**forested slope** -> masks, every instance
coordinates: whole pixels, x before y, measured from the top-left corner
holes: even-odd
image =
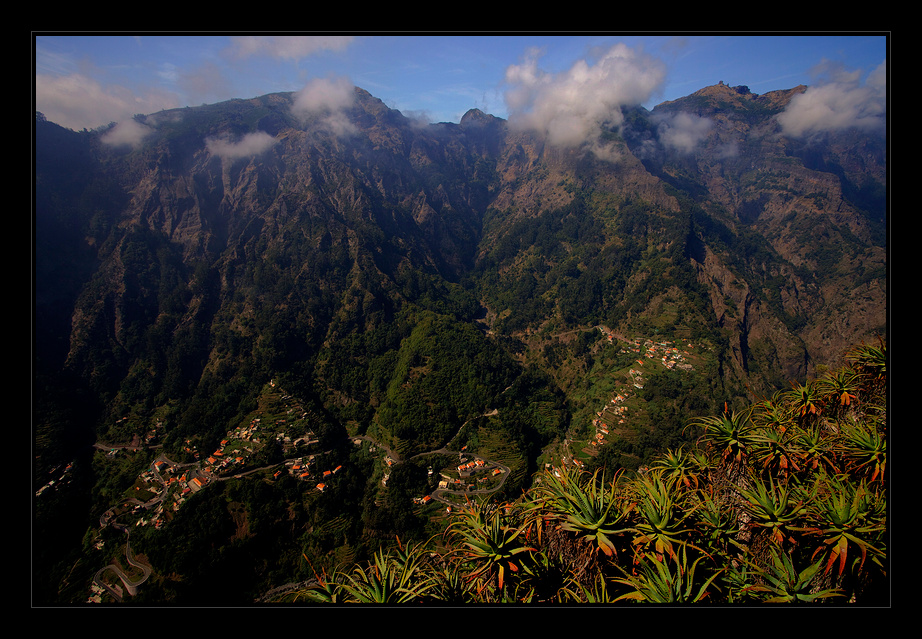
[[[882,345],[857,347],[849,355],[850,364],[804,384],[798,384],[740,412],[729,411],[689,423],[701,434],[696,446],[667,451],[638,472],[561,470],[541,474],[535,486],[520,498],[506,502],[475,500],[453,517],[446,531],[426,542],[405,541],[377,552],[370,561],[318,576],[315,586],[279,595],[277,601],[340,603],[630,603],[690,604],[821,603],[888,605],[890,567],[887,492],[886,348]]]
[[[299,425],[341,472],[339,487],[319,497],[291,478],[221,483],[198,494],[210,526],[179,510],[162,540],[147,531],[138,535],[168,575],[144,596],[186,603],[204,595],[198,578],[245,597],[310,572],[303,555],[330,569],[341,559],[367,560],[380,543],[424,536],[435,523],[408,505],[428,486],[427,467],[418,460],[399,465],[382,496],[378,462],[349,447],[350,437],[367,437],[406,460],[451,444],[491,453],[513,471],[502,498],[516,498],[545,464],[574,454],[591,468],[637,470],[665,447],[688,445],[697,437],[684,423],[727,408],[737,412],[789,382],[821,377],[820,366],[837,366],[847,346],[887,334],[886,140],[852,132],[804,141],[784,134],[776,118],[802,87],[761,96],[720,84],[650,110],[638,108],[603,133],[604,155],[589,147],[564,148],[475,109],[455,123],[420,125],[357,87],[335,130],[324,114],[298,112],[288,92],[135,117],[147,135],[137,147],[110,144],[109,129],[75,132],[35,116],[33,483],[37,492],[65,467],[71,479],[36,499],[36,570],[41,601],[71,601],[97,555],[91,542],[100,520],[161,451],[186,463],[194,453],[216,451],[228,434],[259,413],[268,388],[283,388],[298,399]],[[627,426],[591,449],[592,418],[614,378],[629,383],[631,360],[597,341],[601,329],[624,337],[693,344],[701,356],[689,373],[650,369]],[[686,153],[666,145],[662,124],[682,116],[708,121],[707,135]],[[240,580],[229,579],[238,552],[257,557]],[[108,458],[93,446],[125,446],[133,457]],[[183,540],[182,567],[161,549]],[[278,461],[277,450],[260,450],[261,459]]]

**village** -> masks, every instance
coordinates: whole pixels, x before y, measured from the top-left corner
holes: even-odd
[[[343,466],[328,467],[324,465],[324,452],[310,448],[320,441],[309,425],[311,416],[292,395],[275,392],[275,382],[271,384],[276,403],[268,410],[251,417],[247,423],[229,431],[213,452],[202,455],[191,440],[186,440],[183,450],[194,462],[175,462],[162,454],[140,475],[119,504],[100,517],[101,527],[115,522],[118,517],[129,516],[134,526],[152,526],[158,529],[195,494],[211,483],[262,471],[272,471],[271,478],[276,480],[284,473],[304,482],[307,491],[325,492],[331,488]],[[618,435],[618,430],[628,419],[631,401],[644,386],[645,373],[661,366],[666,369],[694,370],[688,358],[693,345],[686,340],[681,348],[670,342],[637,338],[625,340],[604,327],[598,327],[610,344],[622,344],[619,352],[634,354],[636,365],[629,368],[617,388],[592,418],[592,436],[583,451],[590,454]],[[465,447],[458,451],[458,465],[428,470],[430,477],[438,471],[438,483],[431,493],[414,497],[415,504],[426,508],[439,501],[448,513],[472,494],[489,494],[501,488],[509,468],[475,455],[466,455]],[[364,446],[381,461],[381,486],[386,489],[392,466],[398,462],[387,450],[365,437],[353,437],[353,446]],[[271,440],[277,442],[283,451],[284,462],[256,468],[252,462],[253,455]],[[585,462],[569,451],[554,463],[547,463],[546,468],[559,475],[563,466],[584,467]],[[115,457],[127,449],[139,449],[138,442],[133,442],[129,447],[105,447],[107,456]],[[65,477],[68,469],[40,489],[36,497]]]
[[[176,462],[162,454],[138,477],[120,504],[107,511],[100,519],[101,525],[106,525],[122,515],[134,516],[133,525],[159,528],[195,494],[211,483],[262,471],[272,471],[271,479],[277,479],[284,473],[305,483],[306,490],[322,493],[330,489],[343,465],[324,467],[325,452],[316,450],[303,454],[291,454],[306,450],[320,441],[309,426],[309,415],[291,395],[281,394],[267,422],[265,413],[252,417],[247,423],[228,432],[216,449],[203,456],[190,439],[186,441],[183,450],[196,461],[186,463]],[[457,467],[440,471],[438,486],[432,493],[415,497],[414,502],[424,506],[439,500],[451,507],[450,494],[489,493],[499,488],[507,468],[477,457],[466,458],[462,449]],[[254,467],[251,461],[254,454],[271,439],[281,444],[285,461],[266,467]],[[386,488],[391,467],[398,462],[389,452],[364,437],[351,440],[355,446],[369,445],[369,452],[377,455],[382,467],[381,486]],[[108,457],[126,454],[124,448],[106,447]],[[427,470],[430,476],[436,471],[431,467]]]
[[[250,457],[271,438],[281,444],[286,458],[273,472],[273,479],[286,473],[304,482],[309,490],[321,492],[328,490],[342,466],[323,467],[323,453],[318,451],[303,455],[288,456],[319,442],[318,438],[308,425],[310,416],[290,394],[280,394],[267,424],[263,422],[264,414],[252,417],[249,422],[228,432],[215,450],[203,457],[190,440],[183,449],[196,460],[191,463],[177,463],[162,455],[136,480],[123,504],[109,512],[109,518],[129,511],[143,515],[136,520],[135,525],[160,527],[169,513],[177,511],[190,497],[212,482],[266,469],[250,467]],[[597,449],[606,444],[628,420],[630,401],[644,385],[645,372],[658,365],[667,369],[694,370],[688,358],[694,346],[687,340],[679,347],[668,341],[639,338],[625,339],[604,326],[597,328],[610,344],[621,344],[620,352],[636,355],[636,366],[629,367],[625,381],[596,413],[592,421],[592,436],[587,446]],[[430,495],[418,495],[416,502],[424,506],[438,498],[450,505],[447,495],[491,492],[501,486],[503,474],[509,470],[478,457],[469,458],[459,451],[459,463],[454,469],[441,469],[438,486]],[[380,459],[383,466],[382,486],[386,488],[390,468],[397,460],[381,448]],[[561,464],[582,467],[586,464],[577,455],[566,454],[559,460]],[[63,478],[64,474],[36,491],[37,496]],[[113,447],[106,454],[116,456],[122,449]],[[354,438],[353,445],[363,445],[362,438]],[[370,453],[380,450],[370,441]],[[275,381],[269,384],[275,390]]]
[[[139,525],[161,525],[163,512],[178,510],[188,497],[205,487],[209,482],[232,476],[247,469],[249,459],[269,438],[273,438],[283,446],[287,459],[273,474],[276,479],[283,471],[309,484],[312,490],[324,492],[341,467],[322,468],[322,452],[289,457],[289,453],[319,442],[308,424],[310,416],[291,395],[282,394],[277,398],[281,405],[274,408],[269,426],[263,423],[263,415],[256,415],[248,423],[229,431],[218,447],[204,458],[190,440],[185,443],[184,450],[196,460],[193,464],[179,464],[161,456],[148,472],[142,475],[133,487],[135,503],[157,506]],[[627,371],[626,384],[618,389],[595,414],[592,421],[593,435],[589,445],[595,448],[603,446],[628,419],[630,399],[643,389],[645,372],[658,365],[670,370],[694,370],[689,358],[694,345],[685,339],[680,346],[668,341],[645,338],[623,338],[605,326],[597,326],[609,344],[621,344],[620,352],[636,355],[636,364]],[[469,492],[482,489],[504,472],[502,468],[491,467],[489,476],[483,470],[489,463],[481,459],[469,461],[465,458],[451,474],[443,472],[437,491]],[[382,484],[386,487],[389,467],[396,461],[385,453],[381,459],[385,466]],[[36,497],[66,477],[68,468],[58,477],[51,480],[36,492]],[[161,423],[145,434],[144,442],[154,441]],[[583,463],[572,454],[561,461],[579,466]],[[113,456],[124,448],[111,447],[106,454]],[[419,496],[420,503],[428,503],[426,496]],[[131,447],[137,447],[140,442],[134,441]],[[471,477],[479,472],[479,476],[473,481]],[[269,384],[275,390],[275,381]],[[371,452],[377,450],[372,443]]]
[[[693,371],[694,367],[689,360],[695,345],[688,340],[682,340],[681,348],[668,341],[663,340],[657,341],[647,338],[624,338],[605,326],[597,326],[598,330],[602,333],[609,344],[622,344],[619,352],[623,354],[629,353],[635,356],[636,367],[632,366],[628,369],[623,387],[618,387],[595,414],[592,420],[592,435],[587,448],[583,449],[584,453],[591,455],[619,434],[619,428],[627,423],[629,410],[629,400],[636,398],[638,391],[643,390],[645,370],[652,372],[657,365],[669,370]],[[571,440],[566,438],[566,453],[560,459],[561,466],[585,467],[585,462],[568,450]],[[546,469],[559,476],[561,470],[552,464],[546,464]]]

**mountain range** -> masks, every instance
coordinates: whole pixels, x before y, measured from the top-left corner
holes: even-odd
[[[357,87],[348,106],[306,109],[292,92],[154,113],[94,131],[67,130],[36,114],[34,133],[33,425],[36,478],[96,441],[124,442],[140,435],[123,422],[163,424],[161,444],[174,451],[190,439],[213,447],[233,423],[251,410],[264,384],[278,382],[304,400],[322,438],[371,433],[405,454],[439,446],[465,422],[505,402],[539,400],[557,412],[540,441],[562,437],[578,409],[581,381],[594,366],[591,339],[600,327],[624,338],[655,337],[705,345],[712,356],[707,382],[712,405],[747,402],[838,362],[849,347],[887,333],[887,139],[877,132],[849,130],[806,136],[785,134],[782,117],[804,86],[760,95],[721,83],[654,107],[625,109],[590,141],[566,145],[473,108],[457,123],[420,123]]]
[[[137,406],[189,400],[209,387],[296,371],[323,401],[375,403],[371,393],[328,378],[323,364],[343,355],[343,340],[382,331],[406,308],[429,309],[467,326],[480,319],[496,340],[515,339],[528,346],[543,328],[604,324],[625,332],[647,325],[679,335],[710,334],[723,352],[722,375],[758,387],[813,373],[813,363],[834,360],[850,345],[886,331],[886,140],[852,131],[800,140],[779,134],[778,116],[803,87],[760,95],[720,83],[654,109],[627,111],[620,127],[607,130],[595,146],[562,147],[474,109],[457,123],[419,125],[358,88],[352,106],[338,114],[297,112],[294,93],[137,116],[135,124],[149,132],[138,147],[119,143],[114,131],[72,132],[37,117],[35,135],[35,370],[47,377],[66,375],[108,416]],[[681,118],[699,123],[700,138],[687,148],[665,142]]]

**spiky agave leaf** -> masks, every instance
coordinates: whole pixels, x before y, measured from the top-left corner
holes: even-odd
[[[653,462],[652,468],[663,471],[665,479],[672,485],[682,485],[686,488],[697,488],[699,484],[699,466],[689,453],[680,447],[676,450],[669,449]]]
[[[751,488],[740,488],[741,493],[747,501],[745,505],[747,512],[752,516],[754,525],[768,529],[770,533],[771,540],[776,544],[782,544],[785,534],[794,523],[806,513],[805,500],[788,484],[782,483],[776,483],[774,477],[768,477],[768,483],[758,478],[753,478]]]
[[[707,556],[702,555],[689,564],[687,554],[687,547],[683,547],[681,552],[669,558],[648,554],[641,558],[637,564],[638,574],[629,574],[622,569],[624,576],[614,581],[630,587],[630,591],[616,598],[615,601],[630,600],[653,603],[698,603],[710,594],[714,582],[724,570],[719,568],[704,578],[695,573]]]
[[[751,438],[755,427],[750,421],[751,409],[740,413],[726,411],[718,416],[711,416],[694,419],[692,423],[704,428],[704,441],[713,446],[719,451],[722,460],[729,460],[740,465],[748,455],[752,444]]]
[[[685,544],[683,537],[689,534],[693,529],[684,523],[692,515],[694,508],[687,499],[683,499],[683,494],[672,489],[663,481],[663,470],[653,470],[649,474],[640,477],[631,484],[637,499],[636,511],[639,518],[630,529],[636,534],[632,544],[638,549],[652,544],[657,556],[661,557],[665,553],[675,557],[675,546]]]
[[[352,600],[361,603],[405,603],[422,598],[432,586],[431,581],[421,577],[420,569],[424,556],[424,549],[421,543],[405,551],[401,547],[399,551],[379,549],[374,555],[370,564],[366,566],[358,566],[348,575],[342,586],[343,590],[350,595]]]
[[[879,516],[883,510],[876,502],[881,498],[872,492],[863,481],[857,485],[850,481],[835,477],[825,476],[822,481],[822,489],[810,503],[809,513],[810,525],[805,529],[809,536],[818,537],[820,543],[811,557],[825,557],[825,574],[829,573],[838,562],[838,575],[843,575],[850,549],[855,548],[861,553],[857,569],[862,570],[869,556],[877,560],[884,557],[885,553],[880,546],[882,535],[886,530],[886,520]]]
[[[821,564],[817,562],[812,563],[803,570],[798,571],[795,567],[791,558],[787,554],[776,547],[772,547],[768,565],[764,567],[754,566],[762,579],[762,583],[750,586],[748,591],[769,593],[768,597],[762,600],[766,603],[785,603],[812,602],[820,599],[838,596],[844,594],[838,589],[817,590],[813,582],[815,577],[821,568]]]
[[[560,527],[564,530],[575,533],[588,542],[595,543],[604,554],[611,556],[616,553],[616,545],[611,537],[627,532],[626,520],[633,505],[623,503],[619,496],[617,478],[607,483],[598,481],[599,470],[589,476],[585,476],[569,471],[563,471],[559,477],[552,473],[545,473],[538,489],[540,502],[560,523]]]
[[[878,429],[874,421],[870,419],[843,423],[840,428],[840,436],[837,449],[845,458],[848,469],[853,473],[863,475],[873,482],[879,479],[882,481],[886,471],[887,459],[887,441],[886,434]]]
[[[452,537],[458,541],[465,550],[466,557],[478,566],[470,575],[472,579],[482,575],[495,576],[500,590],[503,590],[507,571],[518,572],[517,556],[523,553],[534,552],[534,548],[524,543],[527,524],[509,525],[504,521],[504,508],[492,503],[485,502],[477,505],[471,505],[459,512],[446,531]]]

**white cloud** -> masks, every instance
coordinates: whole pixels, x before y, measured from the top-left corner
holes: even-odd
[[[535,130],[547,135],[549,142],[562,145],[575,145],[596,140],[601,126],[619,126],[623,119],[620,107],[642,104],[660,90],[666,74],[664,65],[659,61],[619,43],[608,50],[593,64],[583,60],[578,61],[567,71],[554,75],[541,71],[538,67],[539,52],[532,49],[522,64],[510,66],[506,71],[505,80],[508,87],[505,97],[510,116],[510,125]]]
[[[658,136],[660,141],[664,146],[685,154],[693,152],[698,144],[705,139],[713,127],[713,123],[710,119],[683,112],[678,112],[663,119],[658,125]]]
[[[231,38],[233,55],[240,57],[248,57],[258,55],[266,55],[277,58],[289,60],[298,60],[326,50],[335,51],[340,51],[348,47],[355,38],[351,36],[237,36]]]
[[[114,146],[129,146],[136,147],[140,145],[145,137],[152,133],[154,129],[133,119],[128,119],[119,123],[101,137],[102,142]]]
[[[234,160],[239,158],[255,156],[264,152],[273,146],[278,141],[267,133],[261,131],[245,135],[238,141],[231,141],[225,138],[210,138],[206,140],[206,147],[210,153],[223,159]]]
[[[44,114],[48,120],[72,129],[95,128],[115,122],[126,121],[136,114],[148,113],[180,106],[174,94],[152,90],[140,96],[126,88],[116,85],[104,86],[97,81],[83,74],[75,73],[63,76],[35,75],[35,93],[36,109]]]
[[[343,135],[351,133],[355,130],[354,126],[348,118],[346,110],[353,105],[355,98],[355,87],[347,78],[322,78],[313,80],[295,94],[292,112],[295,116],[303,120],[312,117],[317,117],[321,119],[324,125],[336,135]]]
[[[786,135],[798,137],[822,132],[854,128],[868,131],[884,129],[886,121],[886,62],[882,64],[870,74],[865,82],[861,83],[861,74],[857,71],[847,71],[838,66],[826,64],[823,68],[820,82],[807,88],[805,92],[794,97],[784,112],[778,115],[777,119]]]
[[[354,87],[350,81],[345,78],[326,78],[313,80],[296,94],[293,109],[296,113],[306,114],[340,110],[351,107],[354,100]]]

